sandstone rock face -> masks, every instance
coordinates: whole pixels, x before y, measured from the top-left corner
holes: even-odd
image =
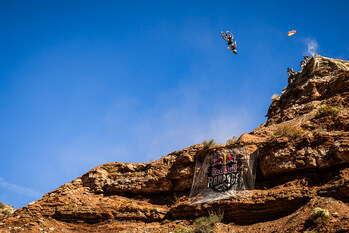
[[[268,121],[261,127],[256,129],[252,133],[258,136],[265,136],[270,138],[268,142],[261,146],[260,168],[265,176],[269,176],[282,174],[307,169],[321,169],[330,168],[336,166],[346,166],[349,162],[349,149],[348,145],[349,139],[349,62],[321,57],[316,55],[308,62],[303,71],[297,74],[294,81],[284,90],[279,99],[273,102],[268,111]],[[303,133],[299,132],[296,138],[286,137],[273,137],[280,127],[287,127],[292,131],[303,130]],[[319,108],[322,106],[336,107],[339,110],[337,114],[319,115]]]
[[[347,108],[349,104],[348,100],[349,82],[349,62],[340,60],[327,58],[316,55],[314,57],[307,63],[302,72],[297,73],[295,77],[295,81],[287,86],[280,96],[279,100],[273,102],[270,107],[267,114],[268,119],[266,125],[270,125],[287,121],[311,112],[317,109],[320,104],[342,105]]]
[[[349,92],[349,62],[327,58],[316,55],[308,62],[303,71],[296,74],[294,81],[285,88],[278,100],[273,101],[268,111],[268,120],[249,134],[243,134],[234,145],[207,148],[199,144],[169,154],[156,161],[147,164],[135,163],[120,163],[116,162],[104,164],[95,168],[78,178],[45,195],[38,201],[15,211],[12,215],[0,219],[0,232],[173,232],[181,226],[193,230],[193,220],[214,211],[224,213],[223,223],[216,224],[216,232],[301,232],[313,230],[319,232],[349,232]],[[196,160],[206,157],[207,153],[234,147],[243,147],[251,153],[259,149],[259,157],[256,186],[249,198],[238,197],[196,205],[189,205],[188,198],[192,183]],[[329,210],[329,224],[322,226],[314,225],[309,219],[311,212],[316,206]]]

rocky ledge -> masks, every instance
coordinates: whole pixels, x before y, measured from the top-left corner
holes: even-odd
[[[315,55],[306,65],[303,70],[295,75],[294,79],[272,103],[267,114],[268,120],[250,133],[242,135],[236,143],[225,146],[221,145],[208,147],[198,144],[169,154],[152,163],[120,163],[116,162],[104,164],[95,168],[78,178],[45,195],[39,200],[14,212],[0,220],[0,232],[172,232],[187,229],[193,229],[192,223],[196,218],[207,215],[213,211],[223,213],[223,221],[215,225],[216,232],[303,232],[309,230],[320,232],[349,232],[349,226],[349,62]],[[250,198],[234,198],[189,206],[188,197],[192,183],[195,164],[195,159],[203,158],[207,153],[233,147],[243,147],[250,152],[259,151],[256,184]],[[310,220],[310,216],[315,207],[320,207],[329,211],[328,224],[315,226]]]
[[[0,202],[0,220],[5,218],[9,215],[13,214],[15,211],[15,210],[12,206],[4,204],[5,203]]]

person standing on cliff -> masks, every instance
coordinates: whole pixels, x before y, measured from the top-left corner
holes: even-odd
[[[310,60],[310,56],[303,56],[305,64]]]
[[[288,84],[290,84],[294,81],[295,77],[295,73],[292,67],[291,69],[289,68],[287,68],[287,72],[289,77],[288,78]]]
[[[294,76],[295,74],[295,73],[292,67],[291,69],[289,68],[287,68],[288,75],[290,76]]]

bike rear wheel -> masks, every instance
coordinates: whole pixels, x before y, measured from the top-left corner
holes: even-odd
[[[226,32],[226,38],[228,36],[232,38],[234,38],[233,34],[229,31]]]

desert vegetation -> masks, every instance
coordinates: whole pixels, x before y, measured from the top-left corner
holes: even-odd
[[[283,124],[285,125],[279,125],[276,130],[272,136],[273,137],[286,137],[291,138],[293,139],[303,135],[305,132],[301,127],[293,125],[287,124]]]
[[[205,149],[206,148],[214,147],[216,143],[215,144],[214,139],[209,139],[211,140],[206,141],[208,140],[204,140],[202,143]]]
[[[341,108],[338,106],[331,106],[326,104],[322,104],[318,109],[315,115],[318,118],[325,116],[337,116],[340,112]]]
[[[191,228],[188,228],[181,225],[176,227],[176,228],[173,233],[213,233],[215,229],[215,225],[220,222],[223,218],[223,213],[219,212],[218,213],[214,212],[209,212],[209,215],[205,217],[200,217],[196,219],[193,223]]]
[[[235,136],[233,136],[233,137],[226,140],[226,145],[229,145],[227,146],[235,144],[238,140],[239,139]]]
[[[9,215],[13,213],[14,212],[10,210],[12,209],[10,208],[4,204],[5,203],[0,202],[0,215]]]
[[[190,233],[190,231],[188,230],[189,229],[183,226],[177,226],[175,230],[174,229],[174,233]]]
[[[274,102],[275,101],[280,100],[280,95],[276,94],[273,94],[271,98]]]
[[[310,218],[316,225],[324,225],[328,223],[330,218],[329,212],[328,210],[317,207],[312,211]]]
[[[209,233],[214,232],[214,227],[216,223],[221,222],[221,221],[223,218],[223,214],[221,213],[209,212],[209,215],[206,217],[201,217],[195,220],[193,224],[193,228],[194,227],[192,231],[194,233]]]

